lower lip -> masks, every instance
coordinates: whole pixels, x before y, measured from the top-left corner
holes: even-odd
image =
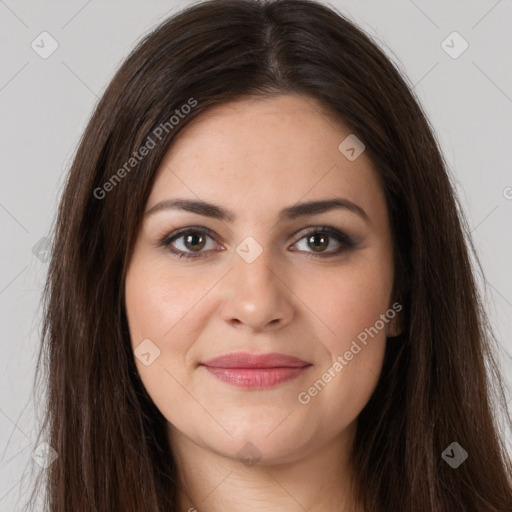
[[[226,368],[212,367],[204,366],[208,371],[218,379],[238,387],[253,389],[259,389],[273,387],[281,383],[297,378],[308,369],[310,365],[302,367],[255,368],[250,369],[244,368]]]

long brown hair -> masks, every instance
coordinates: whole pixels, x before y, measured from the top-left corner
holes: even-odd
[[[369,512],[451,512],[455,511],[502,512],[512,510],[512,470],[499,418],[511,425],[496,354],[498,347],[485,313],[470,258],[474,248],[446,166],[429,123],[406,80],[371,39],[335,10],[309,0],[213,0],[192,5],[170,18],[141,41],[120,68],[100,100],[82,138],[69,173],[54,226],[53,249],[44,296],[44,319],[37,375],[46,370],[43,380],[49,391],[39,440],[46,440],[59,456],[37,480],[46,484],[45,504],[50,512],[161,512],[178,511],[178,471],[166,436],[166,421],[145,391],[135,366],[124,307],[124,278],[157,167],[178,133],[209,107],[245,97],[296,94],[317,100],[334,119],[341,120],[363,143],[381,178],[392,222],[396,266],[395,298],[404,306],[403,334],[388,341],[383,369],[377,388],[359,417],[353,456],[357,478],[355,493]],[[454,441],[468,453],[468,458],[455,470],[443,455]]]

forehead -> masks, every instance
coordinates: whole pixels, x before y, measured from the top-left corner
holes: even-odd
[[[243,209],[249,215],[256,215],[261,219],[273,211],[297,202],[340,195],[370,211],[383,207],[383,193],[371,162],[364,152],[352,162],[340,151],[339,146],[352,133],[343,124],[326,115],[319,104],[312,98],[296,95],[283,95],[271,98],[253,98],[240,100],[211,108],[199,116],[180,133],[166,153],[159,168],[148,202],[148,208],[160,201],[175,197],[183,197],[208,200],[235,210]]]

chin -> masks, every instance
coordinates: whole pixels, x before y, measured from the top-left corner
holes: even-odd
[[[200,444],[221,456],[236,459],[248,466],[265,464],[266,465],[276,465],[294,461],[314,444],[302,435],[299,436],[289,430],[290,424],[287,430],[284,426],[284,422],[281,426],[282,418],[274,423],[272,428],[263,428],[255,421],[245,424],[238,423],[231,428],[228,424],[224,423],[226,430],[233,436],[231,437],[224,431],[205,439],[205,430],[202,431]]]

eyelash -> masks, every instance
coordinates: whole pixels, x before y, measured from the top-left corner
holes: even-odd
[[[329,252],[323,253],[308,253],[307,257],[318,258],[328,258],[333,257],[349,249],[355,247],[356,243],[353,239],[344,233],[334,228],[327,226],[322,226],[310,230],[302,235],[302,236],[296,243],[304,238],[314,234],[323,234],[333,238],[342,245],[339,248]],[[213,232],[206,228],[201,228],[187,227],[165,236],[159,242],[159,246],[164,247],[179,258],[185,257],[195,259],[203,258],[205,253],[201,252],[197,253],[187,252],[172,248],[171,244],[176,240],[188,234],[205,234],[214,239]]]

